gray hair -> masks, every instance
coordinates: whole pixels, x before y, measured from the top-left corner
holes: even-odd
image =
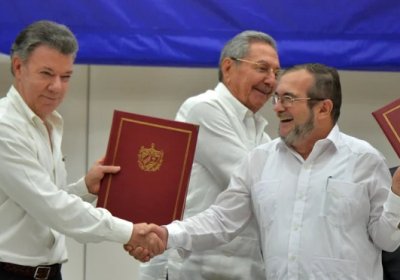
[[[12,60],[13,56],[18,56],[21,60],[25,62],[36,48],[41,45],[45,45],[56,50],[65,55],[72,55],[75,57],[78,50],[78,43],[74,35],[67,26],[50,21],[43,20],[32,23],[19,33],[12,46],[10,54]],[[14,76],[12,67],[11,71]]]
[[[338,71],[334,68],[322,64],[316,63],[309,63],[307,64],[296,65],[287,69],[283,72],[281,76],[285,75],[286,73],[304,69],[314,77],[314,85],[310,88],[308,93],[308,97],[312,98],[321,99],[330,99],[333,104],[333,108],[331,114],[334,124],[339,120],[342,98],[341,84]],[[309,100],[308,103],[310,108],[316,104],[314,100]]]
[[[242,32],[238,34],[225,44],[224,48],[221,52],[219,63],[219,81],[223,81],[223,74],[221,70],[222,61],[226,58],[232,57],[237,58],[244,58],[248,53],[251,44],[255,42],[259,42],[267,44],[277,51],[277,47],[276,42],[271,36],[265,33],[251,30],[247,30]]]

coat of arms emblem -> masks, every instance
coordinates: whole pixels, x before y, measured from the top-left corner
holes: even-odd
[[[141,170],[148,172],[154,172],[159,170],[163,162],[163,158],[164,152],[161,150],[156,150],[154,142],[153,144],[152,142],[151,147],[147,147],[141,146],[141,147],[138,154],[138,165]]]

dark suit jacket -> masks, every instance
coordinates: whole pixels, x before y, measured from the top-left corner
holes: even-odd
[[[390,253],[388,252],[383,251],[382,254],[382,261],[384,273],[384,280],[400,280],[400,247],[395,251]],[[392,175],[397,168],[398,167],[394,167],[390,169]]]

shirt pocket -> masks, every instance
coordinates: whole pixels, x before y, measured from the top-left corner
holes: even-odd
[[[253,186],[252,195],[253,206],[259,225],[266,229],[269,229],[275,220],[277,203],[278,189],[280,182],[279,180],[270,180],[266,181],[262,181],[257,183]]]
[[[354,220],[355,215],[358,206],[360,202],[362,193],[362,189],[359,185],[352,182],[349,182],[328,178],[327,183],[325,188],[325,192],[322,207],[321,215],[326,218],[327,222],[335,226],[344,226],[352,224]]]

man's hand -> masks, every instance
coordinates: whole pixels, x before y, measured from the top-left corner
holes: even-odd
[[[118,166],[109,166],[103,165],[104,163],[104,157],[99,160],[95,162],[95,163],[90,169],[86,175],[85,178],[85,182],[89,192],[96,195],[99,192],[101,179],[105,176],[106,173],[110,173],[114,174],[120,171],[120,167]]]
[[[128,244],[124,244],[124,249],[132,256],[136,259],[142,262],[146,262],[156,255],[163,253],[166,248],[167,244],[168,234],[166,228],[153,224],[134,224],[134,232],[131,239]]]
[[[392,190],[396,195],[400,196],[400,168],[399,166],[393,175],[392,182]]]

